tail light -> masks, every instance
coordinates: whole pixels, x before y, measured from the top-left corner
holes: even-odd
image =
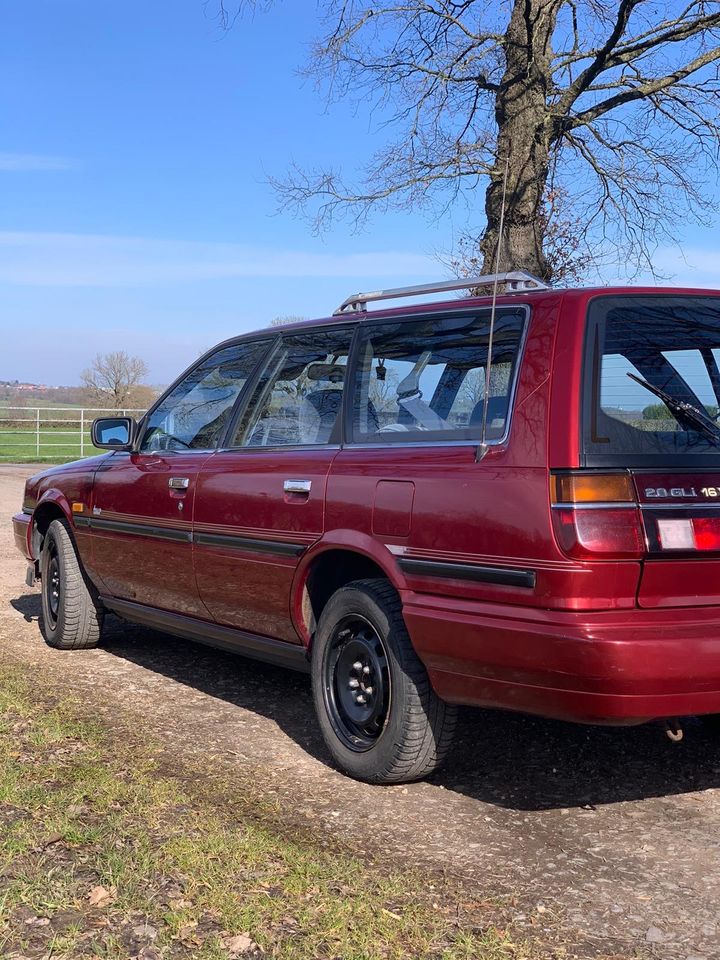
[[[720,551],[720,517],[656,518],[658,547],[663,551],[693,551],[716,552]]]
[[[624,473],[594,474],[590,473],[564,473],[551,476],[551,492],[553,523],[556,539],[563,552],[576,559],[637,559],[645,556],[646,546],[641,516],[630,474]]]

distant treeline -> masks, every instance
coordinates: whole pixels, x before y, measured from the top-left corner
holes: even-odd
[[[5,406],[52,406],[63,405],[85,407],[98,407],[97,399],[91,397],[87,388],[77,386],[41,387],[33,388],[25,387],[18,389],[16,385],[0,381],[0,402]],[[138,409],[147,409],[159,394],[160,389],[142,384],[134,388],[129,406]]]

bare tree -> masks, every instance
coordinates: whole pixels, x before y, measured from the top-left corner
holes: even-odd
[[[131,406],[133,402],[133,393],[137,391],[148,372],[147,365],[142,359],[130,356],[124,351],[116,351],[104,355],[98,354],[90,367],[82,372],[80,378],[92,400],[100,406],[121,409]]]
[[[600,260],[599,252],[589,245],[587,222],[573,210],[573,204],[567,192],[556,186],[548,190],[538,214],[539,234],[542,238],[543,252],[547,266],[547,277],[557,284],[570,284],[580,282],[586,277],[590,268]],[[442,258],[458,277],[473,277],[488,271],[491,265],[485,262],[478,233],[470,230],[460,235],[451,254]]]
[[[283,204],[309,215],[320,229],[344,211],[361,223],[373,209],[424,207],[442,210],[462,196],[467,200],[484,269],[494,265],[506,165],[508,169],[505,226],[500,253],[502,267],[526,268],[547,279],[557,272],[548,255],[549,207],[559,195],[570,198],[565,222],[578,224],[585,257],[611,247],[618,262],[649,265],[655,243],[673,238],[678,222],[706,216],[714,199],[707,183],[718,164],[720,85],[720,1],[711,0],[391,0],[378,4],[362,0],[324,0],[320,34],[306,72],[327,86],[330,100],[347,98],[376,104],[393,136],[369,161],[358,184],[350,184],[335,169],[294,170],[276,184]],[[484,217],[476,200],[478,187],[484,189]]]

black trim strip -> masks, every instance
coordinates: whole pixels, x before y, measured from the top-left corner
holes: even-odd
[[[254,539],[240,536],[203,533],[194,533],[194,542],[202,546],[219,546],[234,549],[291,556],[298,556],[305,551],[306,545],[281,541]]]
[[[503,567],[494,567],[404,558],[399,558],[398,565],[406,573],[425,576],[458,579],[522,587],[532,589],[536,584],[536,572],[532,570]]]
[[[21,513],[28,516],[32,516],[34,511],[33,508],[30,508],[23,506]]]
[[[80,525],[87,526],[92,529],[105,530],[136,536],[144,536],[177,542],[192,543],[192,532],[176,529],[128,522],[103,519],[96,517],[76,518],[75,522],[82,521]]]
[[[139,536],[145,536],[177,542],[195,543],[201,546],[215,546],[267,554],[297,557],[307,549],[306,545],[281,541],[257,539],[239,536],[204,533],[193,533],[183,530],[129,522],[104,519],[96,517],[86,517],[74,516],[75,526],[122,533]]]
[[[177,614],[171,613],[130,601],[101,595],[100,599],[105,606],[130,621],[158,630],[255,659],[279,665],[305,673],[309,672],[309,664],[305,648],[300,644],[294,644],[264,637],[241,630]]]

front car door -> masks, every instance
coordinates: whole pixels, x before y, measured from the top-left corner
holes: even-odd
[[[323,534],[327,474],[340,445],[341,409],[352,331],[348,328],[321,327],[306,332],[285,334],[274,346],[231,433],[227,449],[219,450],[204,464],[198,482],[194,516],[195,568],[201,599],[219,623],[295,643],[300,642],[290,620],[290,590],[300,555]]]
[[[96,473],[90,523],[94,568],[110,595],[166,610],[208,618],[208,614],[199,598],[192,565],[192,514],[198,472],[225,433],[236,400],[270,343],[266,340],[231,344],[214,350],[183,376],[148,414],[136,451],[114,453]]]

